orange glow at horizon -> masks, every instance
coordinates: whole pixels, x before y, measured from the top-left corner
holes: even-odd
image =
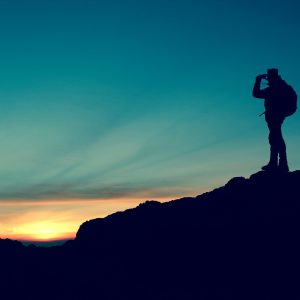
[[[64,223],[57,223],[49,221],[45,221],[37,220],[38,221],[30,222],[19,227],[15,228],[14,239],[20,240],[41,241],[50,241],[66,239],[71,239],[75,237],[75,232],[71,232],[72,224]]]
[[[6,238],[23,241],[49,241],[73,239],[80,225],[84,222],[88,220],[106,216],[115,212],[124,210],[135,207],[139,204],[149,199],[149,197],[142,199],[107,199],[96,200],[84,199],[74,200],[32,201],[2,200],[0,203],[0,238]],[[173,198],[156,198],[157,201],[164,202],[171,200]]]
[[[49,241],[66,239],[70,239],[74,238],[79,227],[84,221],[105,216],[114,212],[136,206],[142,201],[122,199],[121,201],[111,200],[90,200],[80,199],[82,200],[37,201],[5,201],[0,204],[0,238],[8,238],[16,240],[41,241]]]

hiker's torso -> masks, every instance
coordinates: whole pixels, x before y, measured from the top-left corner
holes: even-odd
[[[267,88],[266,87],[265,93],[266,93],[264,105],[265,107],[266,113],[270,114],[274,114],[278,115],[283,114],[282,107],[283,109],[283,103],[281,102],[285,101],[284,96],[285,98],[284,92],[284,88],[286,85],[285,81],[281,80],[279,82]]]

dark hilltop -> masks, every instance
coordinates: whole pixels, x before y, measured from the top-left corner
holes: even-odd
[[[205,299],[300,299],[300,171],[285,173],[258,172],[247,179],[240,177],[233,178],[225,186],[193,198],[188,197],[164,203],[149,200],[135,208],[113,214],[107,217],[87,221],[80,226],[75,239],[60,246],[46,248],[31,246],[24,246],[19,242],[8,240],[0,240],[1,267],[0,284],[1,288],[0,293],[1,299],[80,299],[84,300],[95,299]]]

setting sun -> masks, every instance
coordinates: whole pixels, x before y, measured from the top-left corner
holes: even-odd
[[[28,223],[21,226],[22,227],[15,228],[15,232],[16,236],[33,241],[46,241],[71,238],[74,236],[74,229],[71,224],[65,223],[67,224],[61,223],[56,223],[49,221],[38,221],[36,222]]]

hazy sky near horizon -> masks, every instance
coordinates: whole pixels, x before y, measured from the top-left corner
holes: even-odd
[[[207,1],[122,0],[99,1],[84,0],[64,1],[10,1],[0,0],[1,51],[0,62],[0,141],[0,232],[16,233],[12,220],[19,218],[23,229],[28,218],[32,222],[59,217],[61,224],[66,220],[71,224],[96,216],[105,211],[106,199],[112,211],[120,209],[131,199],[169,199],[186,195],[195,195],[224,183],[234,176],[247,176],[259,170],[268,158],[267,130],[263,117],[257,117],[264,110],[262,101],[252,98],[251,92],[255,76],[266,71],[268,67],[278,67],[283,78],[300,92],[300,18],[300,2],[295,0]],[[300,169],[299,148],[300,113],[285,121],[284,130],[291,169]],[[97,207],[86,211],[86,206],[98,199]],[[67,207],[65,203],[76,206],[76,213]],[[42,208],[43,212],[34,214]]]

